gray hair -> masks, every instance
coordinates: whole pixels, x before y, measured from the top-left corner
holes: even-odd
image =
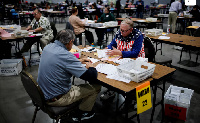
[[[64,44],[65,45],[69,43],[70,41],[75,39],[75,35],[72,30],[68,29],[64,30],[66,29],[59,31],[57,35],[56,40],[57,40]]]
[[[130,28],[133,28],[133,24],[134,25],[132,20],[129,18],[125,18],[121,23],[121,24],[125,24],[129,25]]]

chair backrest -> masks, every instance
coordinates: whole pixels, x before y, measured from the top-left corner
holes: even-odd
[[[24,87],[26,91],[32,100],[34,105],[35,105],[39,106],[42,110],[46,112],[44,108],[45,104],[45,99],[43,94],[40,88],[37,83],[33,78],[32,75],[25,71],[22,71],[21,74],[21,80]]]
[[[51,42],[54,42],[57,35],[57,30],[54,23],[52,22],[50,22],[51,30],[52,28],[54,37]]]
[[[144,45],[145,57],[148,58],[149,63],[150,62],[155,62],[155,49],[153,44],[152,43],[150,38],[148,37],[144,37]]]
[[[200,37],[200,28],[198,28],[194,33],[194,37]]]
[[[69,29],[73,31],[74,33],[74,29],[72,25],[68,22],[66,24],[66,29]]]
[[[66,29],[69,29],[73,31],[74,33],[74,29],[73,26],[69,23],[71,22],[67,22],[66,25]],[[76,37],[74,41],[74,43],[77,47],[78,44],[77,43],[77,39],[78,37],[80,42],[80,35],[76,35]],[[81,36],[82,36],[82,35],[81,34]]]

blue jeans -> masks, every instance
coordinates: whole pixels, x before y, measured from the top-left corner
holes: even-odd
[[[104,34],[107,32],[112,32],[114,30],[112,29],[95,29],[96,35],[97,33],[98,41],[98,42],[102,42],[104,38]]]
[[[136,18],[143,18],[143,12],[136,12]]]

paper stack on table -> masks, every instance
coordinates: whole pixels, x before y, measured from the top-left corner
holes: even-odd
[[[166,36],[159,36],[158,40],[159,39],[170,39],[170,37]]]
[[[107,54],[106,56],[106,51],[107,53],[109,49],[105,49],[101,50],[97,50],[98,58],[107,58],[108,56]]]
[[[115,66],[111,64],[99,64],[95,67],[98,72],[103,73],[109,75],[118,74],[117,71],[117,70],[116,66]]]
[[[3,37],[11,37],[11,34],[2,29],[0,29],[0,36]]]
[[[114,63],[121,64],[123,64],[134,60],[130,58],[124,58],[122,59],[121,59],[114,61]]]
[[[96,66],[96,70],[101,73],[106,74],[107,74],[106,78],[112,79],[128,83],[132,80],[129,80],[119,76],[117,70],[116,66],[115,66],[111,64],[99,64]]]

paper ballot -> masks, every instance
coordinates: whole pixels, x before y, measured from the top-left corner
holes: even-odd
[[[105,77],[112,79],[128,83],[132,80],[129,80],[119,76],[117,70],[116,66],[115,66],[111,64],[99,64],[96,66],[96,70],[101,73],[106,74],[108,75]]]
[[[170,39],[170,37],[166,36],[159,36],[158,40],[159,39]]]

